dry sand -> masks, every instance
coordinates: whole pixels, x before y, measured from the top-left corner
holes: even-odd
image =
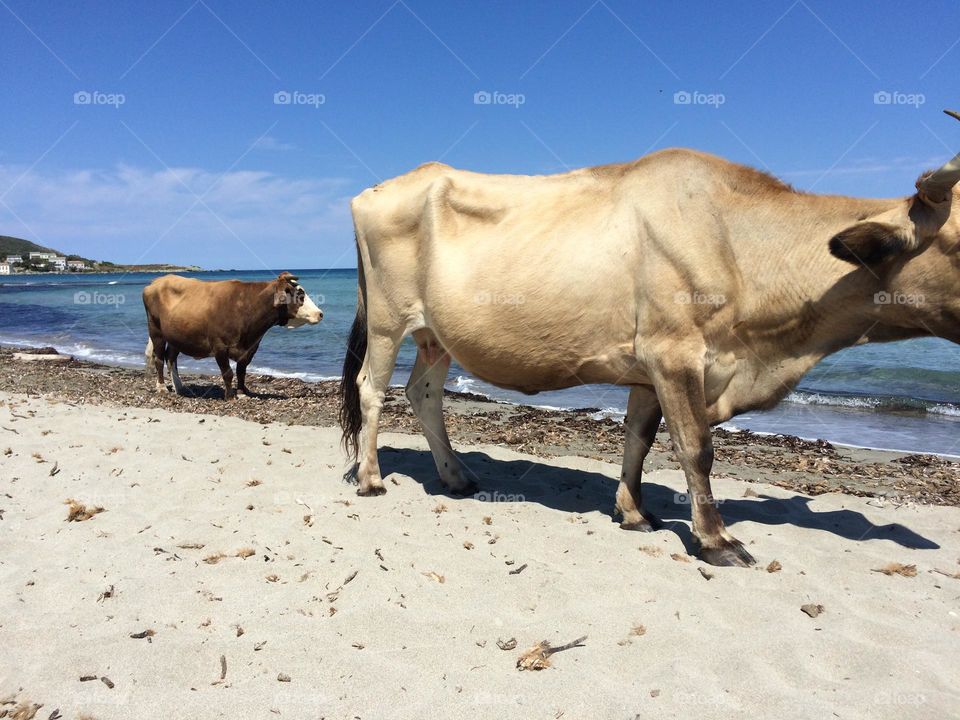
[[[72,405],[3,392],[0,422],[0,695],[43,704],[36,717],[153,718],[634,718],[640,716],[715,718],[955,718],[960,708],[960,579],[936,572],[960,573],[960,509],[906,505],[831,493],[812,498],[775,486],[720,478],[714,485],[732,532],[746,543],[761,565],[753,570],[710,568],[688,557],[689,519],[681,473],[668,468],[648,474],[646,486],[651,509],[669,521],[669,529],[649,535],[621,531],[610,516],[617,466],[583,458],[535,458],[494,446],[460,448],[484,493],[479,498],[448,498],[439,487],[425,441],[416,435],[383,434],[380,454],[389,493],[380,498],[358,498],[344,481],[337,430],[145,409]],[[584,645],[553,655],[548,669],[521,673],[514,665],[523,650],[542,640],[561,645],[586,634]],[[67,498],[105,510],[85,521],[67,522]],[[872,571],[893,562],[917,566],[914,577]],[[800,611],[807,604],[824,606],[817,618]],[[496,642],[513,639],[517,648],[502,651]],[[775,559],[783,569],[765,571]]]

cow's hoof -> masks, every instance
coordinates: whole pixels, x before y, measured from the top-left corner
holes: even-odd
[[[747,567],[754,565],[756,561],[739,540],[724,541],[724,544],[715,547],[701,548],[698,555],[702,561],[714,566]]]
[[[620,524],[620,528],[624,530],[643,532],[653,532],[662,528],[664,524],[655,516],[648,513],[640,513],[634,512],[629,514],[625,514],[623,520]]]
[[[364,496],[366,497],[384,495],[387,491],[385,487],[381,484],[369,483],[371,484],[363,485],[357,488],[356,493],[359,496]]]
[[[445,483],[444,484],[441,478],[441,483],[445,485],[452,494],[463,496],[469,496],[476,495],[479,489],[476,483],[472,481],[463,481],[455,486],[452,486]]]
[[[621,522],[619,527],[624,530],[642,532],[653,532],[659,529],[659,525],[656,525],[647,520],[643,519],[642,520],[633,522]]]

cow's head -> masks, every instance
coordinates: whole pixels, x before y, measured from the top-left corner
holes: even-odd
[[[278,323],[290,329],[307,324],[318,324],[323,316],[322,310],[318,308],[302,287],[299,285],[298,278],[288,272],[281,272],[276,281],[276,289],[274,293],[274,305],[278,308],[279,318]]]
[[[853,225],[830,239],[830,250],[834,256],[859,266],[875,277],[877,290],[874,298],[876,317],[884,325],[938,336],[960,343],[960,194],[954,189],[960,178],[960,153],[938,170],[923,174],[916,182],[917,192],[893,209]],[[960,121],[960,113],[946,112]]]

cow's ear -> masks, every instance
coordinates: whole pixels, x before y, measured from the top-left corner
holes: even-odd
[[[916,242],[912,226],[909,231],[905,227],[887,223],[869,221],[855,224],[832,237],[829,243],[830,252],[837,258],[854,264],[876,265],[916,247]]]

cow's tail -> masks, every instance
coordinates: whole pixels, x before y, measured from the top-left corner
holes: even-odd
[[[344,360],[340,389],[340,401],[339,420],[342,431],[342,445],[350,457],[357,458],[358,442],[362,420],[360,395],[357,379],[366,357],[367,341],[366,289],[362,259],[358,243],[358,291],[357,312],[351,328]]]
[[[145,372],[149,378],[154,370],[154,359],[153,355],[154,351],[154,347],[152,338],[148,338],[147,344],[145,350]]]

